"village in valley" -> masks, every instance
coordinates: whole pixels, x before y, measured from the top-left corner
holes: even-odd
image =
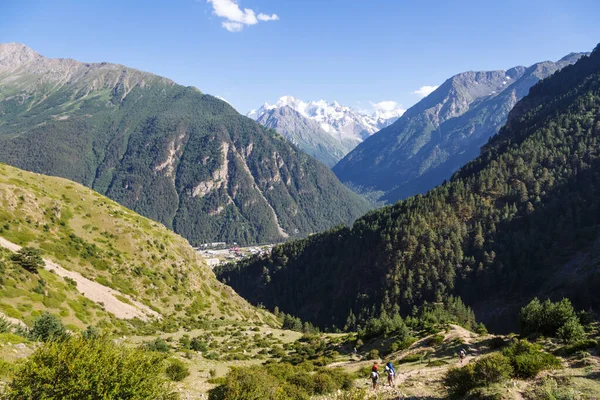
[[[261,255],[270,253],[274,245],[272,244],[252,246],[250,247],[240,247],[235,242],[230,244],[225,242],[214,242],[212,243],[206,243],[194,248],[205,260],[208,265],[213,268],[219,265],[231,262],[236,262],[244,258],[256,255]]]

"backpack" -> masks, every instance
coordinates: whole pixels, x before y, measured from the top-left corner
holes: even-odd
[[[395,374],[395,370],[392,363],[390,362],[388,362],[387,366],[392,373]]]
[[[375,371],[372,371],[371,374],[371,378],[375,380],[377,380],[379,378],[379,374]]]

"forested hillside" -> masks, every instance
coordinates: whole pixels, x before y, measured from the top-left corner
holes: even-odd
[[[239,114],[226,103],[191,87],[183,87],[167,79],[114,64],[86,64],[67,59],[47,59],[21,44],[0,45],[0,161],[31,171],[64,177],[81,183],[150,218],[162,223],[188,239],[194,245],[205,242],[222,241],[244,243],[271,242],[327,229],[338,224],[350,223],[368,209],[366,202],[344,187],[328,168],[300,151],[278,134]]]
[[[360,321],[382,312],[410,314],[415,306],[427,301],[439,301],[450,295],[458,295],[486,322],[497,328],[504,317],[535,296],[569,296],[580,309],[600,306],[596,291],[600,284],[600,250],[596,247],[600,225],[600,46],[593,53],[539,83],[511,111],[506,125],[488,144],[477,159],[463,168],[448,182],[423,195],[418,195],[366,215],[349,228],[340,228],[279,246],[268,256],[221,268],[217,275],[250,301],[291,313],[322,326],[342,327],[354,318]]]
[[[510,111],[518,101],[528,94],[530,87],[564,67],[577,61],[584,53],[572,53],[555,62],[549,61],[539,62],[527,68],[520,66],[505,70],[476,72],[472,71],[461,73],[450,78],[431,94],[412,107],[396,122],[366,140],[339,162],[333,169],[337,176],[350,187],[357,188],[363,192],[375,192],[382,203],[390,204],[416,194],[424,193],[450,178],[454,172],[479,155],[479,150],[505,123]]]

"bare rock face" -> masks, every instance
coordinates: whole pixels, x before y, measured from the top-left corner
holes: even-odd
[[[351,222],[369,209],[367,203],[342,185],[328,168],[300,151],[274,132],[239,114],[228,104],[194,88],[181,86],[168,79],[120,65],[105,63],[83,63],[68,59],[49,59],[20,44],[4,44],[0,49],[0,161],[28,170],[67,178],[84,184],[130,208],[173,229],[194,244],[219,241],[248,243],[281,241],[292,231],[299,236]]]
[[[341,160],[333,169],[340,180],[349,186],[364,192],[372,192],[381,203],[392,203],[418,193],[423,193],[450,178],[455,171],[479,154],[479,149],[506,122],[509,112],[534,84],[560,69],[577,61],[583,53],[569,55],[556,62],[540,62],[528,68],[520,66],[504,71],[465,72],[451,77],[437,89],[410,109],[393,124],[367,139]]]

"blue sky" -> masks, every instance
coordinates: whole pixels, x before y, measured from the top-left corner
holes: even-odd
[[[527,65],[544,60],[556,60],[573,51],[590,51],[600,40],[600,5],[597,0],[441,1],[371,0],[237,0],[237,6],[234,0],[0,0],[0,42],[21,42],[48,57],[68,57],[87,62],[105,61],[123,64],[168,77],[181,84],[195,86],[204,92],[224,97],[243,113],[267,101],[272,103],[282,95],[292,95],[305,100],[331,99],[356,108],[369,108],[372,102],[395,101],[407,108],[420,99],[415,93],[420,87],[438,85],[454,74],[468,70],[506,69],[516,65]]]

